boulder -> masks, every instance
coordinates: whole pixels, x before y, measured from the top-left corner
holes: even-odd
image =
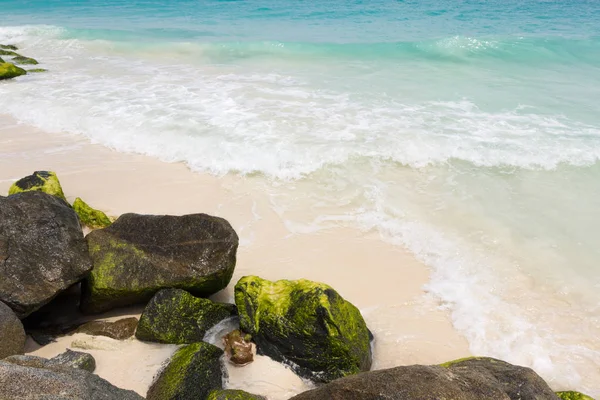
[[[202,341],[206,331],[224,319],[237,314],[235,306],[231,304],[217,303],[207,299],[195,297],[182,289],[163,289],[157,293],[146,306],[142,315],[135,335],[139,340],[163,343],[178,344],[187,344]]]
[[[0,44],[0,49],[7,50],[14,50],[14,51],[18,50],[17,46],[13,45],[4,45]]]
[[[417,399],[490,400],[556,400],[557,397],[543,380],[533,370],[490,358],[473,358],[465,360],[460,360],[447,366],[425,366],[421,365],[405,366],[363,373],[343,378],[293,397],[291,400],[353,400],[376,399],[396,400]]]
[[[24,65],[35,65],[39,64],[38,61],[32,58],[27,57],[23,56],[17,56],[12,58],[12,62],[15,64]]]
[[[196,214],[180,216],[162,216],[126,214],[118,218],[111,226],[91,232],[87,237],[90,253],[94,266],[93,270],[83,286],[82,301],[82,311],[90,313],[102,312],[117,307],[147,302],[160,289],[173,287],[184,289],[197,296],[208,296],[226,287],[230,280],[235,267],[238,236],[226,220],[204,214]]]
[[[103,228],[111,225],[112,221],[107,216],[104,212],[94,209],[84,202],[81,198],[77,197],[73,203],[73,207],[75,211],[79,217],[82,224],[94,229],[99,228]]]
[[[224,352],[217,347],[203,342],[199,342],[182,347],[176,351],[170,361],[160,372],[147,393],[147,400],[195,399],[206,399],[211,392],[222,388],[223,371],[220,359]]]
[[[19,67],[18,67],[11,63],[4,62],[0,64],[0,80],[11,79],[22,75],[26,75],[27,71]]]
[[[67,203],[56,197],[37,191],[32,191],[0,198],[0,300],[7,304],[22,319],[53,299],[56,295],[83,279],[91,271],[92,265],[79,221],[75,213]]]
[[[13,355],[23,353],[26,337],[23,325],[19,319],[14,313],[11,308],[0,301],[0,359]]]
[[[556,392],[556,394],[560,399],[565,400],[594,400],[593,398],[582,393],[574,391],[562,391],[560,392]]]
[[[102,321],[93,321],[85,323],[75,330],[76,333],[82,333],[94,336],[104,336],[119,340],[123,340],[132,337],[134,334],[139,321],[134,317],[129,317],[118,320],[114,322]]]
[[[85,370],[63,366],[51,365],[40,367],[33,367],[20,365],[0,360],[0,399],[32,400],[143,400],[143,398],[133,391],[125,390],[115,387],[105,380]]]
[[[291,281],[283,280],[273,282],[254,276],[247,276],[240,279],[235,288],[235,300],[240,318],[240,329],[250,334],[257,345],[257,352],[268,356],[277,361],[290,363],[293,370],[301,376],[316,381],[325,382],[370,369],[372,359],[369,334],[366,324],[358,309],[339,295],[334,289],[327,285],[306,280]]]
[[[253,394],[240,390],[225,389],[227,390],[216,390],[210,393],[210,394],[206,400],[267,400],[267,398],[265,397]]]
[[[251,339],[250,335],[244,335],[240,330],[236,329],[224,336],[223,340],[225,347],[225,352],[229,357],[230,362],[236,365],[243,366],[253,362],[253,346],[250,341]]]
[[[28,367],[37,368],[62,367],[79,369],[91,372],[95,370],[96,365],[94,357],[87,353],[68,350],[65,352],[60,354],[53,358],[49,359],[31,355],[14,355],[6,358],[2,361],[17,365]]]
[[[40,191],[57,197],[65,201],[67,201],[57,176],[55,172],[49,171],[35,171],[33,174],[23,178],[14,183],[9,189],[9,195],[30,191]]]

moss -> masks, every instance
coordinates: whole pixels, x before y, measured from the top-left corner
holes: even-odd
[[[19,54],[15,52],[10,50],[0,49],[0,55],[9,56],[16,56],[14,57],[20,56]]]
[[[266,398],[262,396],[256,395],[240,390],[225,389],[227,390],[216,390],[210,393],[206,400],[266,400]]]
[[[440,364],[438,365],[441,367],[447,368],[451,367],[451,366],[464,361],[475,359],[480,359],[483,357],[477,357],[469,356],[471,357],[466,357],[450,361]]]
[[[157,378],[150,388],[147,395],[147,400],[180,399],[205,399],[211,392],[222,388],[222,371],[220,361],[223,352],[218,348],[205,342],[199,342],[182,347],[173,356],[168,364],[159,374]]]
[[[17,46],[13,45],[4,45],[0,44],[0,49],[7,50],[18,50]]]
[[[39,73],[48,72],[48,70],[47,69],[37,68],[35,69],[26,70],[28,71],[26,72],[35,73]]]
[[[14,78],[22,75],[26,75],[28,73],[23,69],[18,67],[11,63],[5,63],[0,63],[0,80],[2,80]]]
[[[49,171],[36,171],[31,175],[23,178],[13,184],[9,190],[9,195],[15,194],[28,191],[41,191],[59,198],[66,201],[66,199],[56,173]]]
[[[318,381],[328,381],[370,369],[371,355],[369,332],[359,310],[340,296],[334,289],[325,284],[306,280],[289,281],[283,280],[273,282],[254,276],[245,276],[237,283],[235,289],[235,299],[240,317],[240,326],[242,330],[251,334],[258,346],[258,351],[268,355],[279,361],[289,361],[297,365],[294,370],[300,375]]]
[[[158,292],[147,305],[140,319],[136,333],[136,337],[141,340],[163,343],[180,344],[197,342],[202,341],[206,331],[224,319],[236,315],[235,306],[228,304],[217,303],[207,299],[195,297],[183,290],[177,289],[165,289]]]
[[[85,225],[91,228],[103,228],[111,225],[112,221],[108,218],[104,212],[95,209],[91,207],[81,199],[82,198],[77,197],[73,204],[73,208],[77,214],[81,222]]]
[[[0,56],[0,63],[4,63],[5,62]]]
[[[12,62],[16,64],[25,65],[37,65],[39,64],[38,61],[32,58],[21,56],[15,56],[17,57],[13,57]]]
[[[586,395],[579,392],[573,391],[563,391],[559,392],[556,392],[556,394],[560,399],[565,400],[595,400],[591,397]]]

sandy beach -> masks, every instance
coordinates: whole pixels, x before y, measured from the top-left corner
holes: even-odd
[[[0,193],[6,194],[11,183],[37,170],[51,170],[57,172],[69,202],[79,196],[94,207],[114,216],[128,212],[177,215],[202,212],[222,217],[229,220],[240,236],[237,266],[231,284],[212,298],[232,303],[233,287],[240,277],[251,274],[274,280],[306,278],[327,283],[360,309],[374,335],[374,369],[419,363],[432,364],[470,355],[467,342],[453,328],[447,313],[439,309],[436,300],[428,296],[423,289],[429,278],[429,269],[403,249],[383,241],[376,232],[360,231],[339,221],[334,228],[308,233],[293,233],[273,207],[265,180],[259,176],[242,177],[229,175],[218,177],[192,172],[183,163],[165,163],[146,156],[120,153],[75,135],[50,133],[22,124],[7,116],[0,116]],[[175,347],[141,343],[134,339],[122,342],[100,338],[91,351],[97,362],[99,375],[119,387],[134,390],[143,396],[161,364],[172,352]],[[310,387],[289,370],[265,357],[258,357],[254,363],[244,368],[230,367],[228,386],[266,395],[272,400],[285,399]],[[75,340],[90,341],[90,337],[78,333],[41,348],[29,341],[28,348],[32,354],[50,357],[72,347]],[[124,310],[122,315],[136,315],[140,311]],[[310,205],[306,204],[306,214],[310,215]],[[285,190],[285,184],[280,184],[279,190]]]

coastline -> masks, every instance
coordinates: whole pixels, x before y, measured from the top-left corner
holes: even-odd
[[[241,237],[236,269],[230,285],[212,298],[232,302],[234,283],[244,275],[259,275],[267,279],[294,279],[303,278],[328,283],[360,309],[375,337],[374,346],[373,369],[412,364],[435,364],[470,355],[467,342],[452,326],[448,313],[437,308],[437,303],[424,292],[423,287],[429,280],[429,269],[404,249],[385,242],[374,232],[364,232],[339,222],[337,227],[310,233],[290,233],[285,222],[272,207],[269,196],[264,189],[267,183],[259,176],[244,177],[229,175],[219,177],[193,172],[181,163],[165,163],[143,155],[119,153],[75,135],[46,133],[36,128],[22,124],[7,116],[0,116],[0,172],[0,193],[6,193],[13,182],[35,170],[49,169],[57,172],[69,201],[79,196],[94,207],[114,216],[128,212],[178,215],[200,212],[227,218]],[[287,399],[289,395],[307,389],[298,378],[283,368],[260,357],[252,365],[230,371],[229,386],[269,395],[270,399]],[[144,394],[163,357],[169,357],[169,351],[139,359],[142,376],[132,380],[113,367],[116,354],[140,355],[145,347],[134,339],[113,350],[98,350],[94,353],[98,366],[98,374],[117,386]],[[67,336],[50,347],[33,351],[38,355],[51,356],[59,353],[74,340]]]

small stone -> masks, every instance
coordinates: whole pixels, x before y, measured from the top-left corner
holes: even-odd
[[[96,367],[96,362],[93,356],[90,354],[82,352],[74,351],[67,349],[66,352],[60,354],[53,358],[48,361],[48,365],[56,365],[75,368],[85,370],[93,373]]]
[[[102,228],[110,226],[112,222],[105,213],[99,210],[95,209],[91,207],[81,199],[82,198],[77,197],[73,204],[73,208],[78,215],[82,223],[92,229]]]
[[[112,322],[102,321],[91,321],[80,326],[74,333],[82,333],[94,336],[104,336],[119,340],[124,340],[134,335],[138,322],[137,318],[133,317],[129,317]]]
[[[9,195],[30,191],[40,191],[59,198],[66,202],[66,198],[63,192],[61,185],[55,172],[49,171],[35,171],[33,174],[20,179],[9,188]]]
[[[48,70],[47,69],[39,68],[35,68],[37,69],[31,69],[26,71],[29,73],[39,73],[48,72]]]
[[[239,366],[245,366],[253,361],[253,345],[250,341],[249,335],[242,334],[242,331],[236,329],[223,337],[223,341],[225,346],[225,352],[228,354],[230,362]]]

